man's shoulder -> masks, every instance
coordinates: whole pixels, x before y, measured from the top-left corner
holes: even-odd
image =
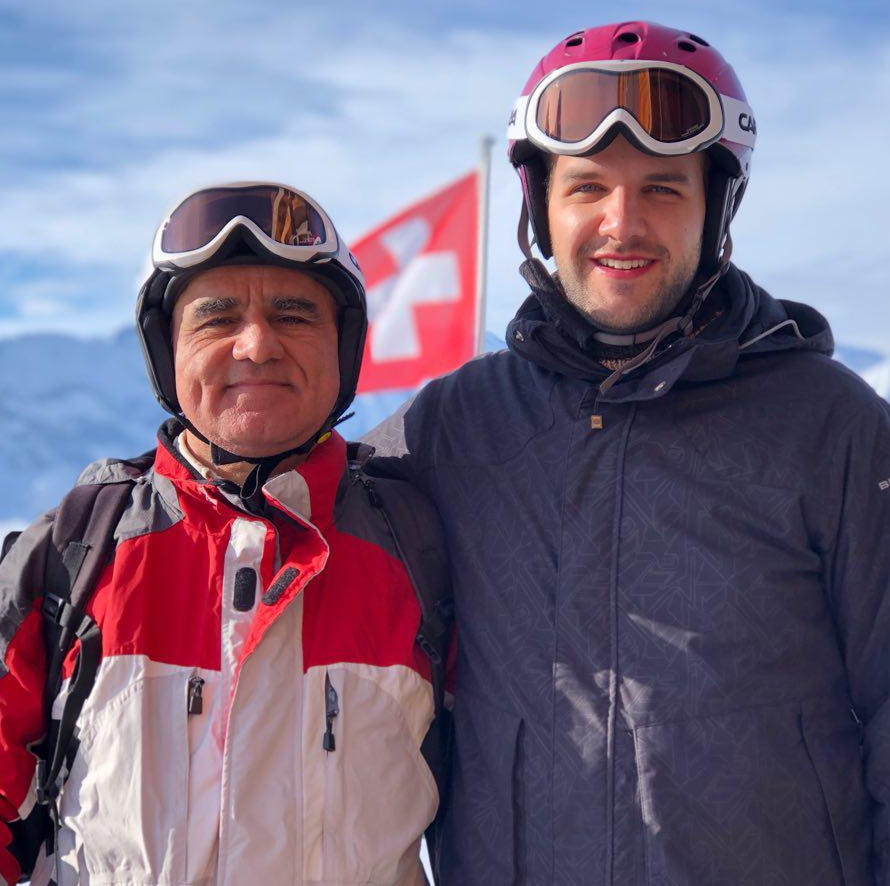
[[[378,456],[372,467],[382,473],[406,476],[428,489],[424,471],[446,464],[479,464],[503,461],[512,457],[525,440],[552,424],[551,394],[563,377],[505,350],[480,356],[450,374],[431,381],[398,411],[367,434],[364,439],[375,447]]]
[[[399,556],[387,522],[403,544],[444,554],[445,547],[444,534],[438,513],[431,499],[416,485],[405,478],[375,471],[376,461],[372,459],[373,449],[365,444],[348,444],[348,471],[335,509],[334,518],[338,531],[362,538]]]
[[[59,511],[67,505],[69,511],[80,508],[97,512],[112,510],[118,515],[112,531],[115,545],[127,540],[154,535],[181,522],[184,516],[173,481],[163,473],[155,469],[156,449],[131,458],[108,458],[95,461],[82,471],[75,485],[66,495],[53,513],[54,522],[58,520]]]
[[[864,378],[833,357],[816,351],[791,351],[775,359],[773,373],[776,377],[776,384],[793,393],[802,407],[814,407],[819,412],[827,410],[837,417],[854,416],[862,411],[887,409],[888,405]]]
[[[505,348],[476,356],[452,372],[440,377],[429,384],[437,386],[443,391],[459,390],[465,392],[476,387],[482,388],[496,380],[506,380],[526,373],[535,365]]]
[[[435,523],[439,519],[431,499],[414,483],[405,477],[377,472],[379,459],[375,457],[375,448],[364,442],[348,442],[347,447],[347,468],[338,502],[339,510],[352,509],[362,512],[372,512],[390,504],[399,511],[415,510],[421,519],[428,516]]]
[[[435,421],[437,434],[447,433],[450,427],[457,427],[460,435],[468,430],[467,422],[476,425],[489,419],[498,424],[505,410],[511,411],[521,404],[527,406],[542,398],[548,398],[556,376],[506,349],[480,355],[451,373],[429,382],[406,407],[405,414],[407,419],[422,420],[430,428]]]
[[[91,462],[82,470],[73,487],[64,494],[58,504],[42,513],[20,533],[10,552],[16,547],[19,554],[27,547],[39,547],[52,535],[61,510],[65,507],[91,507],[101,488],[114,484],[129,482],[131,489],[137,482],[149,480],[154,459],[154,450],[130,459],[106,458]],[[132,493],[128,489],[127,495],[132,498]]]
[[[104,485],[125,482],[135,482],[147,476],[154,464],[156,450],[150,450],[133,458],[103,458],[90,463],[81,472],[74,486],[93,485]]]
[[[505,349],[477,356],[452,372],[429,381],[396,411],[362,437],[377,451],[377,455],[398,458],[419,447],[423,450],[426,437],[443,432],[458,418],[457,413],[470,411],[484,414],[486,404],[503,403],[503,396],[494,395],[496,390],[511,387],[515,376],[524,372],[521,364],[526,363]]]

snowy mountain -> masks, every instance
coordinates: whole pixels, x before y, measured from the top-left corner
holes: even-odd
[[[105,456],[137,454],[151,448],[162,413],[149,388],[135,331],[125,330],[110,339],[83,340],[63,335],[28,335],[0,342],[0,377],[7,382],[0,391],[0,418],[4,432],[0,441],[0,518],[4,523],[16,518],[30,519],[56,502],[88,462]]]
[[[89,461],[108,456],[129,457],[154,447],[155,432],[164,415],[150,391],[135,330],[124,330],[109,339],[85,340],[63,335],[31,335],[0,341],[0,377],[8,382],[0,391],[0,418],[4,432],[0,441],[0,530],[22,525],[57,502]],[[391,413],[410,395],[410,390],[358,396],[354,405],[355,416],[341,427],[344,435],[355,439]],[[856,348],[839,347],[836,357],[862,375],[884,397],[890,399],[890,357]],[[486,350],[497,350],[505,345],[496,335],[486,333]]]

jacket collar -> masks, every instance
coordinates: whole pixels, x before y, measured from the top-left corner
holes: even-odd
[[[270,478],[263,487],[264,498],[271,505],[303,522],[311,522],[317,526],[330,524],[332,517],[334,504],[346,462],[346,442],[334,431],[328,440],[315,446],[304,461],[293,469]],[[206,499],[208,492],[227,500],[229,504],[241,510],[245,510],[244,503],[239,499],[235,485],[219,479],[205,478],[178,450],[174,440],[184,428],[176,419],[170,419],[161,426],[158,435],[159,444],[155,458],[155,472],[169,479],[181,494]]]
[[[603,401],[620,402],[654,399],[665,395],[680,379],[691,382],[719,379],[731,375],[742,355],[796,349],[832,354],[833,341],[827,322],[813,309],[803,305],[775,300],[732,264],[712,292],[725,306],[722,314],[695,339],[678,333],[667,338],[659,350],[649,361],[630,373],[600,397]],[[590,352],[595,328],[565,297],[557,282],[544,276],[529,280],[532,291],[507,328],[507,345],[513,352],[545,369],[599,386],[610,374]],[[768,332],[765,336],[752,344],[754,338]]]

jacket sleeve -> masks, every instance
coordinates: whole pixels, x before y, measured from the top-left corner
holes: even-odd
[[[430,465],[433,460],[433,446],[435,438],[433,427],[437,420],[434,411],[438,400],[435,381],[430,383],[404,404],[392,415],[363,436],[362,441],[374,447],[375,454],[366,467],[367,472],[373,476],[404,480],[430,495]]]
[[[828,591],[838,627],[854,709],[862,727],[865,786],[873,802],[873,844],[875,880],[881,886],[890,886],[890,543],[890,406],[877,398],[849,424],[843,444],[833,453],[834,478],[842,490],[836,539],[828,558]]]
[[[37,759],[31,749],[43,738],[45,727],[44,702],[45,668],[45,653],[41,610],[44,567],[47,547],[51,540],[51,515],[46,515],[23,532],[0,565],[0,885],[11,886],[19,881],[22,859],[17,857],[13,839],[18,828],[34,807],[35,797],[33,782]]]

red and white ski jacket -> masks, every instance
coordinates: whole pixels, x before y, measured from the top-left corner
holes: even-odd
[[[102,631],[102,664],[78,722],[79,747],[60,799],[60,884],[287,884],[411,886],[426,883],[418,858],[420,836],[435,814],[439,799],[435,780],[419,750],[434,714],[428,660],[414,642],[421,614],[411,583],[366,492],[347,475],[345,442],[336,434],[297,468],[268,480],[263,491],[270,506],[262,519],[240,509],[221,485],[198,476],[163,435],[152,470],[139,477],[116,533],[116,549],[87,607]],[[0,568],[0,883],[10,886],[19,878],[19,866],[9,849],[11,822],[27,817],[34,804],[35,757],[28,748],[44,734],[43,696],[45,680],[41,572],[52,523],[52,511],[24,532]],[[125,462],[92,465],[80,482],[119,480]],[[53,871],[42,851],[31,883],[45,884]],[[430,506],[410,488],[422,513]],[[73,654],[62,673],[70,678]]]

